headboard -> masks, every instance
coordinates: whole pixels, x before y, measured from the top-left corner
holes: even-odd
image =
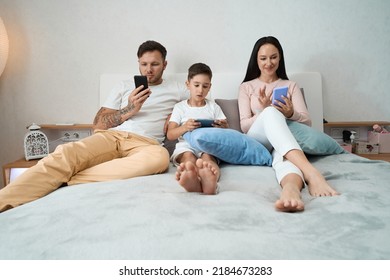
[[[293,72],[288,74],[289,79],[296,82],[304,91],[305,98],[312,121],[312,126],[322,132],[323,130],[323,111],[322,88],[322,83],[321,74],[317,72]],[[233,73],[213,73],[212,83],[212,87],[209,94],[209,98],[214,99],[236,99],[238,94],[238,89],[244,77],[243,74]],[[100,87],[99,104],[102,105],[113,87],[122,80],[128,79],[132,79],[132,75],[119,73],[120,74],[111,73],[101,74],[100,81]],[[163,77],[185,82],[187,75],[186,73],[166,73]]]

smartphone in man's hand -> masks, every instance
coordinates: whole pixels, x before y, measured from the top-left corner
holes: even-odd
[[[135,87],[137,88],[142,85],[144,86],[142,90],[144,90],[148,88],[148,84],[147,77],[142,75],[135,75],[134,77]]]

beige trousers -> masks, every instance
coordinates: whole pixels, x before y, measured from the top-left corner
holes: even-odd
[[[64,183],[71,185],[90,182],[106,181],[118,179],[125,179],[140,176],[161,173],[165,172],[169,165],[169,152],[156,141],[152,139],[134,134],[120,131],[110,130],[100,130],[91,136],[76,142],[73,142],[58,146],[55,151],[41,160],[34,166],[27,170],[4,188],[0,190],[0,212],[37,199],[42,197],[57,189]]]

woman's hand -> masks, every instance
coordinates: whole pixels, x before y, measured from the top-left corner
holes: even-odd
[[[271,96],[267,96],[266,93],[266,89],[265,87],[261,87],[259,93],[259,98],[258,98],[261,108],[264,109],[269,106],[270,106],[272,102],[271,100]]]
[[[288,97],[282,96],[283,101],[284,99],[285,105],[284,103],[277,100],[275,102],[277,103],[273,105],[273,106],[281,112],[287,119],[292,117],[294,113],[293,103],[292,103],[290,94],[288,94]]]

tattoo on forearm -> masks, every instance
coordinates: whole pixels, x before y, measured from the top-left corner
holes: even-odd
[[[135,107],[133,103],[130,103],[129,105],[124,108],[120,109],[119,111],[120,115],[122,115],[126,114],[134,109],[134,107]]]
[[[132,103],[127,106],[115,112],[111,113],[104,113],[105,108],[101,108],[97,114],[94,120],[94,125],[98,124],[100,122],[104,127],[104,129],[115,127],[119,125],[123,122],[122,119],[122,115],[124,115],[134,110],[134,103],[133,105]]]

